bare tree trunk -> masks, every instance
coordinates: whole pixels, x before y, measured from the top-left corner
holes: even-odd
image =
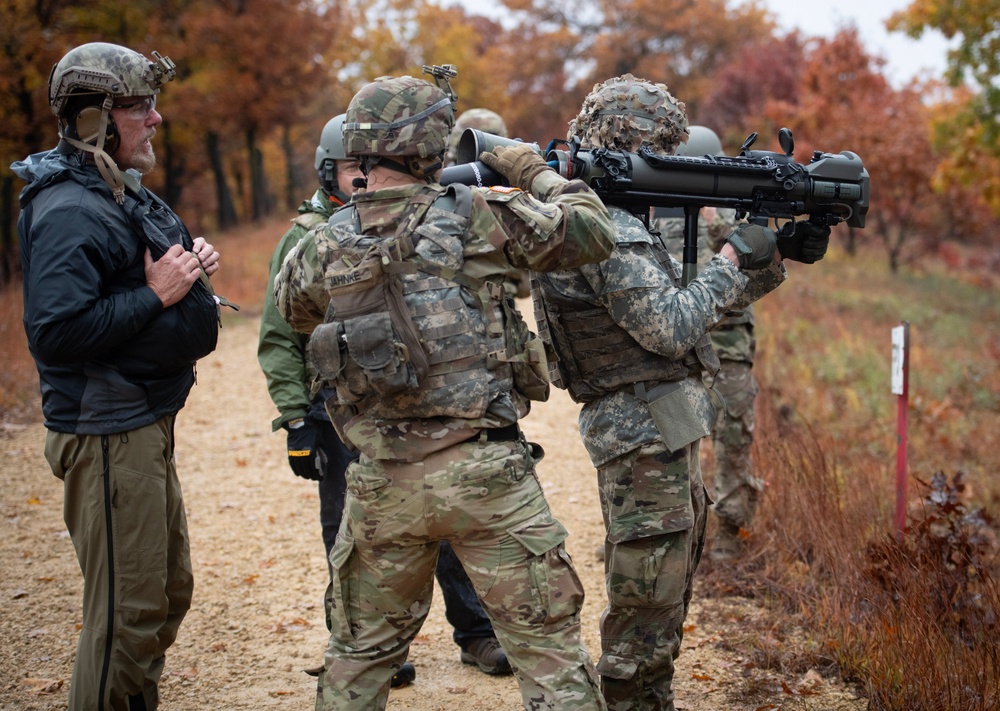
[[[857,232],[855,228],[848,225],[847,228],[847,238],[845,241],[845,248],[848,255],[855,258],[857,251]]]
[[[207,149],[215,180],[217,203],[218,228],[222,230],[230,228],[237,224],[237,217],[229,188],[226,181],[224,168],[219,146],[219,135],[210,131],[206,136]]]
[[[170,124],[162,124],[161,129],[164,134],[164,174],[164,199],[168,205],[175,209],[180,202],[183,186],[183,177],[185,173],[185,168],[181,153],[176,150],[171,138]]]
[[[0,212],[2,212],[2,226],[0,226],[0,287],[4,287],[10,283],[13,276],[18,270],[18,254],[15,236],[14,193],[14,175],[4,175],[0,183]]]
[[[269,192],[263,162],[263,156],[256,144],[256,134],[254,129],[248,129],[246,136],[250,173],[251,209],[252,219],[256,221],[270,214],[273,210],[273,200]]]
[[[286,125],[283,129],[282,136],[282,146],[286,164],[286,190],[285,199],[286,207],[289,212],[293,211],[297,207],[300,197],[299,197],[303,191],[300,182],[300,172],[297,168],[297,164],[295,160],[295,152],[292,144],[290,127]]]

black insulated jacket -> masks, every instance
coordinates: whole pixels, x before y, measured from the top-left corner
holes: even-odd
[[[112,434],[141,427],[180,410],[194,381],[194,362],[216,348],[219,326],[217,301],[199,281],[182,301],[166,309],[146,283],[143,254],[148,247],[155,261],[174,243],[192,248],[192,238],[178,216],[130,175],[126,180],[125,204],[118,206],[95,166],[84,161],[81,155],[57,148],[12,164],[12,171],[29,184],[21,191],[18,230],[24,281],[24,324],[29,347],[38,368],[46,427],[58,432],[84,434]]]

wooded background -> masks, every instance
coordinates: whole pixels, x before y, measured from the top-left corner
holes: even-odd
[[[1000,0],[918,0],[890,21],[890,28],[915,35],[932,28],[960,41],[951,53],[947,77],[921,77],[900,88],[890,84],[882,59],[865,49],[854,26],[843,27],[831,39],[779,33],[772,16],[752,2],[740,4],[718,0],[499,0],[508,12],[500,22],[470,13],[461,6],[423,0],[7,0],[0,8],[0,287],[17,277],[16,200],[21,184],[8,169],[11,162],[56,145],[58,126],[46,103],[49,70],[67,50],[83,42],[106,41],[168,56],[178,64],[178,79],[165,88],[157,104],[165,119],[154,142],[161,166],[146,182],[176,208],[195,233],[230,229],[275,214],[290,213],[316,186],[312,157],[323,123],[344,109],[358,87],[380,75],[420,74],[422,64],[456,64],[459,110],[487,106],[503,115],[513,135],[545,145],[553,138],[565,138],[566,127],[593,84],[626,72],[665,84],[687,105],[690,121],[715,128],[732,155],[751,131],[761,134],[755,147],[776,150],[779,127],[793,129],[798,162],[808,162],[813,150],[858,152],[872,176],[871,208],[865,237],[882,241],[892,270],[953,240],[989,244],[1000,207],[1000,149],[998,72]],[[855,236],[845,225],[833,233],[851,248]]]

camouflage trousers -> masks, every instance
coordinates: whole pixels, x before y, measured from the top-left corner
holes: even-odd
[[[603,694],[610,711],[672,710],[674,662],[680,652],[684,623],[692,593],[693,577],[703,551],[706,521],[706,497],[699,461],[699,441],[671,454],[661,443],[643,447],[598,469],[601,504],[607,533],[605,545],[605,568],[608,605],[601,619],[602,655],[598,664]]]
[[[749,362],[722,359],[720,372],[715,379],[715,387],[725,400],[727,413],[712,433],[715,462],[712,509],[721,522],[735,527],[749,528],[754,517],[759,493],[763,488],[763,481],[754,476],[751,458],[751,450],[754,434],[754,404],[759,388]]]
[[[585,593],[564,546],[567,530],[552,516],[536,477],[527,444],[522,441],[462,443],[413,464],[363,458],[351,465],[347,474],[348,491],[344,521],[332,554],[331,635],[318,690],[317,711],[383,709],[386,703],[391,678],[407,658],[408,649],[426,617],[432,600],[433,580],[440,540],[449,540],[470,578],[518,680],[525,709],[605,709],[594,667],[580,637],[580,613]]]

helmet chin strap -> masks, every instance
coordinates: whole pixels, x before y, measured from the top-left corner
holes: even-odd
[[[76,149],[92,154],[99,171],[106,184],[111,188],[115,201],[120,205],[124,205],[124,198],[125,184],[118,166],[104,149],[109,118],[109,112],[113,104],[112,97],[106,96],[102,105],[102,112],[95,146],[67,136],[60,132],[60,138]]]

